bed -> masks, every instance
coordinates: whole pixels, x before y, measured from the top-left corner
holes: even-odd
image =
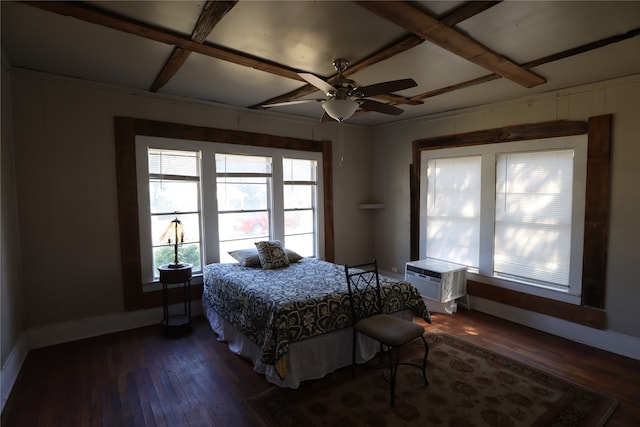
[[[234,263],[209,264],[204,268],[203,312],[218,339],[227,343],[231,351],[252,360],[255,371],[264,375],[268,381],[282,387],[297,388],[301,381],[318,378],[351,363],[352,336],[351,323],[351,311],[343,266],[312,258],[304,258],[283,268],[269,269],[249,267]],[[411,284],[380,275],[385,311],[404,318],[421,317],[431,323],[428,310],[415,287]],[[361,363],[373,357],[379,350],[379,343],[364,337],[358,337],[357,361]]]

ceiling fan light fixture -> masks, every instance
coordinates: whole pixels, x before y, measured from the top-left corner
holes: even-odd
[[[351,99],[330,99],[323,102],[322,105],[323,108],[329,116],[336,120],[340,122],[349,118],[353,115],[358,108],[360,104],[356,101]]]

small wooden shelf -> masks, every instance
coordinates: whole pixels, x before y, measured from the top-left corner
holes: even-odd
[[[363,204],[358,204],[358,207],[359,209],[368,210],[383,209],[384,208],[384,204],[382,203],[361,203]]]

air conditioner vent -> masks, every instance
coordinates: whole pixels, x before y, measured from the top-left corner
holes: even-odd
[[[426,259],[407,263],[405,267],[405,280],[413,284],[418,290],[423,297],[443,303],[449,302],[466,295],[466,267],[461,265]]]

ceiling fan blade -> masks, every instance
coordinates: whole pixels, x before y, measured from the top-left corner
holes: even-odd
[[[260,106],[263,108],[267,108],[283,106],[294,105],[299,104],[312,103],[321,102],[325,100],[326,99],[305,99],[303,100],[298,100],[282,102],[277,103],[267,104]]]
[[[401,90],[406,89],[417,86],[417,84],[414,80],[409,78],[410,79],[403,79],[391,81],[383,82],[362,87],[359,88],[359,92],[365,97],[373,96],[390,93]]]
[[[394,106],[376,101],[367,99],[365,99],[360,101],[360,108],[364,110],[370,111],[374,111],[386,114],[394,115],[398,115],[403,114],[404,110]]]
[[[316,76],[310,73],[299,73],[297,74],[310,84],[314,86],[325,93],[333,92],[337,91],[332,85],[328,83]]]

